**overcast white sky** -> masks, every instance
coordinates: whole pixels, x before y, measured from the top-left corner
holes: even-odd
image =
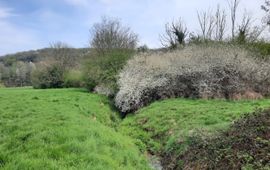
[[[180,17],[184,20],[190,31],[196,32],[198,27],[197,16],[197,11],[206,10],[210,9],[214,10],[219,3],[222,8],[228,11],[228,4],[227,0],[0,0],[0,55],[26,50],[48,47],[49,43],[57,41],[62,41],[67,43],[74,47],[87,47],[90,35],[89,30],[94,23],[100,21],[101,16],[108,16],[120,18],[124,25],[130,26],[134,32],[139,33],[140,44],[146,44],[152,48],[160,46],[159,40],[159,36],[164,30],[164,24],[168,21]],[[238,17],[241,17],[245,9],[251,13],[256,20],[257,24],[261,24],[261,19],[264,14],[260,7],[265,0],[242,0],[239,9]]]

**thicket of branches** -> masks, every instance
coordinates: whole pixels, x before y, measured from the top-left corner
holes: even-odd
[[[268,25],[270,25],[270,1],[269,0],[265,0],[265,2],[261,7],[266,13],[265,17],[263,18],[263,22],[267,24]]]
[[[185,44],[185,40],[188,35],[187,27],[185,25],[183,21],[182,21],[180,17],[179,19],[170,23],[169,22],[165,24],[165,33],[161,35],[160,36],[160,40],[162,45],[165,47],[172,49],[174,49],[180,46]]]
[[[243,15],[239,18],[239,8],[242,7],[241,0],[227,0],[229,9],[228,13],[227,11],[218,5],[214,10],[200,11],[197,12],[198,28],[199,32],[193,32],[189,30],[181,18],[170,23],[171,22],[165,23],[165,31],[160,37],[160,41],[162,46],[170,49],[174,49],[187,43],[203,43],[211,41],[228,42],[234,42],[242,44],[247,43],[252,43],[260,40],[260,36],[265,28],[265,24],[259,25],[255,24],[255,19],[250,15],[248,11],[245,11]],[[269,14],[270,2],[265,0],[265,5],[262,5],[262,9],[268,14],[264,18],[264,23],[269,22]],[[240,18],[240,20],[237,19]]]
[[[91,30],[91,34],[92,38],[90,41],[90,46],[99,52],[104,52],[109,51],[113,49],[133,49],[137,46],[138,38],[137,34],[131,31],[130,27],[124,26],[122,25],[119,19],[110,18],[106,17],[103,17],[101,21],[102,22],[96,23],[94,24]]]

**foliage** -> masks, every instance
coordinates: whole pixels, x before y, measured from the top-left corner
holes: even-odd
[[[83,79],[83,75],[80,69],[72,69],[74,70],[67,71],[64,75],[64,86],[67,87],[83,87],[84,85]]]
[[[9,66],[5,66],[5,65],[0,63],[0,82],[1,80],[3,84],[8,87],[21,86],[30,86],[31,84],[30,78],[31,76],[32,71],[35,69],[35,64],[28,62],[30,63],[18,61],[13,63]]]
[[[54,48],[52,47],[49,48],[46,48],[35,50],[26,51],[22,52],[17,52],[19,53],[5,55],[0,57],[0,63],[6,64],[4,65],[6,66],[10,66],[14,63],[20,61],[25,63],[29,63],[30,62],[35,63],[49,59],[54,59],[54,57],[56,56],[52,55]],[[70,50],[69,52],[71,56],[78,59],[89,51],[89,49],[85,48],[72,48],[68,49]]]
[[[262,41],[258,41],[258,42],[249,43],[245,44],[246,48],[251,51],[260,55],[264,58],[269,58],[270,54],[270,43]]]
[[[270,80],[268,75],[270,74],[270,66],[269,62],[254,58],[246,50],[232,46],[218,45],[203,45],[199,46],[189,46],[182,50],[166,53],[141,54],[128,61],[128,63],[120,73],[120,77],[118,82],[119,86],[119,91],[115,98],[116,106],[124,113],[131,112],[148,104],[153,101],[168,98],[178,97],[197,98],[221,98],[232,99],[251,98],[255,99],[260,98],[264,95],[269,95],[269,90]]]
[[[149,169],[144,156],[140,155],[137,147],[133,144],[131,139],[122,135],[114,130],[115,125],[119,120],[118,114],[110,110],[107,99],[103,96],[88,93],[79,89],[60,89],[38,90],[23,88],[12,89],[0,89],[0,129],[1,133],[0,142],[0,169],[12,169],[16,170],[33,169],[95,169],[99,170],[106,169]]]
[[[270,146],[270,142],[269,138],[270,132],[269,130],[270,126],[270,114],[269,110],[261,112],[257,112],[251,115],[246,115],[241,119],[236,122],[231,126],[229,130],[223,132],[215,137],[210,138],[203,137],[199,134],[193,136],[189,146],[188,150],[180,155],[172,152],[170,157],[168,153],[167,155],[166,163],[172,164],[169,169],[192,169],[196,168],[203,169],[220,169],[222,167],[226,167],[226,169],[244,169],[248,167],[251,169],[270,169],[270,162],[269,164],[270,157],[269,152]],[[181,165],[175,161],[172,162],[172,160],[182,160]]]
[[[202,133],[207,134],[214,134],[219,130],[225,129],[234,121],[240,118],[243,114],[252,112],[261,108],[267,108],[270,104],[270,99],[263,99],[254,101],[250,100],[231,101],[214,99],[216,100],[190,99],[169,99],[167,100],[155,102],[147,107],[141,109],[134,114],[127,115],[127,116],[119,126],[119,131],[136,139],[137,143],[141,150],[147,150],[151,153],[161,155],[172,150],[175,152],[182,152],[188,143],[188,137],[197,130],[201,130]],[[182,144],[175,144],[181,140]]]
[[[42,66],[35,70],[32,74],[32,85],[33,87],[38,89],[39,88],[43,89],[48,88],[60,88],[64,86],[64,73],[62,69],[57,65],[55,64],[56,65],[46,66]]]
[[[117,81],[117,75],[120,69],[125,65],[126,61],[131,55],[135,50],[136,45],[137,47],[138,36],[131,31],[129,27],[126,27],[121,24],[120,20],[106,17],[103,17],[101,22],[94,24],[91,31],[92,35],[90,42],[91,47],[95,50],[91,54],[90,53],[84,68],[84,78],[86,86],[90,91],[96,91],[97,93],[104,94],[108,96],[114,96],[117,90],[116,79]]]
[[[33,70],[40,69],[40,67],[36,67],[36,65],[44,67],[44,63],[50,64],[57,63],[58,66],[64,70],[69,70],[74,68],[78,66],[82,59],[84,54],[86,54],[89,49],[79,49],[71,48],[65,44],[60,42],[52,44],[52,48],[46,48],[44,49],[21,52],[0,57],[0,79],[7,87],[30,86],[32,85],[31,76]]]
[[[84,67],[84,75],[85,83],[87,87],[90,91],[93,91],[96,86],[101,86],[106,89],[108,89],[110,94],[108,95],[114,95],[117,90],[117,86],[116,82],[117,80],[117,76],[119,72],[123,67],[134,52],[133,50],[121,49],[115,49],[105,53],[104,54],[98,53],[90,54]]]
[[[54,60],[46,60],[40,63],[41,67],[38,67],[32,75],[32,85],[36,88],[60,88],[64,87],[65,75],[66,74],[68,74],[69,70],[75,67],[76,65],[76,58],[74,58],[71,54],[72,49],[67,45],[61,42],[57,42],[52,45],[53,50],[51,55],[54,56]]]

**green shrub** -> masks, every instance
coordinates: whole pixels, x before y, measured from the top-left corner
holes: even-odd
[[[48,88],[59,88],[63,87],[64,83],[64,74],[61,68],[57,65],[52,65],[50,66],[42,67],[37,69],[32,73],[31,78],[32,82],[32,86],[35,88],[39,88],[43,89]]]
[[[64,74],[64,86],[67,87],[82,87],[83,85],[83,79],[82,72],[79,70],[72,70],[68,71],[68,72]]]
[[[44,68],[41,68],[34,70],[31,75],[31,79],[32,85],[34,88],[42,88],[43,85],[44,88],[48,86],[47,82],[46,84],[47,80],[43,79],[42,77],[44,73],[45,69]],[[45,76],[44,77],[45,79]]]
[[[247,45],[250,50],[254,52],[258,53],[264,57],[265,57],[270,55],[270,43],[265,42],[261,41],[262,42],[258,42],[250,43]]]
[[[121,49],[114,49],[104,53],[99,53],[95,52],[91,54],[88,58],[86,63],[84,67],[84,71],[83,75],[86,87],[89,89],[87,90],[93,91],[96,86],[100,86],[104,87],[101,89],[109,89],[110,92],[111,90],[112,95],[116,93],[117,89],[117,76],[119,72],[123,67],[128,59],[131,57],[134,52],[133,50]]]

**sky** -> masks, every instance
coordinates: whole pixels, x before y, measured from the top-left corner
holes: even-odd
[[[197,11],[210,10],[214,10],[219,3],[222,8],[228,11],[228,0],[0,0],[0,56],[11,53],[28,50],[33,50],[48,47],[50,43],[61,41],[66,43],[76,48],[89,47],[90,30],[93,24],[99,22],[102,16],[107,16],[119,18],[123,25],[129,26],[133,31],[139,35],[140,45],[145,44],[151,48],[156,48],[161,46],[159,39],[159,35],[163,33],[165,23],[181,17],[191,32],[198,32]],[[256,19],[255,24],[261,24],[261,19],[264,14],[260,7],[265,0],[242,0],[239,8],[238,17],[242,16],[243,11],[247,11]]]

